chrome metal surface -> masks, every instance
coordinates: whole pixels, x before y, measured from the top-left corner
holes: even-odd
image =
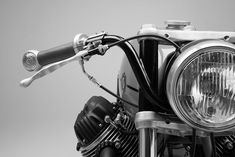
[[[79,51],[83,50],[85,45],[86,45],[86,41],[88,38],[89,37],[85,34],[77,34],[74,38],[73,43],[73,47],[76,54],[80,52]]]
[[[145,31],[145,33],[149,32],[147,33],[150,33],[148,34],[156,32],[157,28],[156,25],[152,24],[143,24],[141,27],[139,32],[138,33],[138,34],[142,32],[140,31]]]
[[[139,156],[142,157],[157,157],[157,129],[153,128],[142,128],[140,129],[139,130]]]
[[[187,30],[187,26],[184,30],[164,29],[160,29],[155,26],[156,25],[150,24],[146,24],[141,27],[142,28],[138,31],[138,35],[149,34],[154,34],[164,36],[174,41],[182,41],[180,42],[186,41],[190,41],[206,39],[224,39],[228,41],[228,42],[235,43],[235,32],[214,31],[197,31],[192,28],[188,29]],[[169,43],[164,43],[167,44]]]
[[[157,157],[157,149],[158,151],[157,144],[157,129],[152,129],[148,130],[150,131],[150,157]]]
[[[137,130],[148,128],[153,128],[157,130],[157,133],[159,133],[177,136],[183,136],[181,137],[192,135],[192,127],[184,123],[175,122],[171,122],[169,123],[158,115],[157,113],[150,111],[141,111],[136,114],[135,121],[135,125]],[[206,137],[210,136],[209,132],[200,130],[197,130],[196,135],[202,137]],[[215,136],[221,136],[230,135],[235,133],[234,131],[226,131],[228,132],[215,133]]]
[[[166,86],[167,92],[167,96],[169,101],[172,108],[176,114],[182,121],[186,123],[190,126],[196,128],[200,130],[216,132],[222,132],[211,128],[202,128],[192,124],[182,115],[182,113],[178,108],[175,101],[175,90],[177,81],[183,67],[184,69],[185,65],[185,64],[195,57],[200,55],[204,51],[198,51],[205,48],[213,47],[217,47],[215,46],[221,47],[230,48],[235,50],[235,45],[231,43],[221,40],[205,40],[203,41],[199,41],[193,42],[188,45],[185,46],[182,50],[182,52],[174,62],[169,72],[167,79],[167,88]],[[228,131],[226,130],[221,130],[224,131]]]
[[[150,34],[156,34],[157,30],[157,27],[153,24],[143,24],[137,34],[137,35]],[[139,39],[136,40],[139,41]]]
[[[166,29],[180,30],[184,30],[188,26],[190,25],[190,22],[181,20],[169,20],[165,21],[166,26],[167,24]]]
[[[94,35],[89,36],[86,41],[86,43],[94,42],[95,41],[102,40],[103,38],[106,34],[106,32],[102,32]]]
[[[37,55],[39,51],[35,50],[28,50],[24,55],[22,60],[24,68],[28,71],[37,71],[42,67],[39,63],[37,59]]]
[[[159,35],[166,36],[168,36],[170,40],[177,41],[190,41],[206,39],[223,39],[229,37],[231,38],[227,41],[234,43],[235,41],[235,32],[228,32],[210,31],[199,31],[181,30],[160,30],[160,29],[155,32]]]

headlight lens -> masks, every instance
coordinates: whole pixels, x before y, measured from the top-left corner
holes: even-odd
[[[191,126],[202,130],[214,132],[220,132],[232,129],[235,125],[235,46],[232,44],[224,41],[212,40],[202,41],[186,47],[181,54],[177,58],[170,69],[167,80],[167,94],[171,105],[176,114],[185,122]]]

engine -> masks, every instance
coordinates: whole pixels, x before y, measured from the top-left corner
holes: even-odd
[[[217,156],[220,157],[226,157],[235,156],[235,146],[234,148],[235,140],[235,136],[233,135],[229,136],[226,136],[218,137],[214,140],[216,140],[216,148]]]
[[[80,113],[77,118],[74,127],[76,135],[78,139],[77,150],[81,151],[81,152],[84,157],[103,156],[108,156],[106,155],[100,155],[103,154],[110,154],[110,156],[114,156],[133,157],[138,155],[138,138],[133,119],[125,112],[121,104],[122,103],[117,103],[113,104],[108,101],[102,97],[94,96],[89,99],[84,108]]]

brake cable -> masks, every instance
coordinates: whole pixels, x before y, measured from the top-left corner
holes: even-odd
[[[140,38],[149,37],[151,37],[156,40],[157,39],[163,40],[166,41],[171,44],[175,47],[177,51],[180,51],[180,46],[173,41],[165,37],[158,35],[148,34],[144,34],[146,35],[137,35],[132,37],[126,38],[122,40],[109,44],[108,47],[110,48],[112,47],[128,41]]]
[[[87,76],[90,81],[91,81],[99,87],[108,93],[120,100],[126,103],[127,103],[133,107],[138,108],[138,105],[137,105],[126,100],[117,95],[107,88],[100,83],[91,75],[86,72],[84,64],[84,60],[79,60],[79,62],[82,68],[83,73]]]
[[[108,49],[112,47],[117,45],[118,46],[124,51],[127,57],[135,75],[140,86],[143,90],[143,93],[150,102],[152,104],[156,104],[152,106],[154,107],[157,106],[159,111],[160,108],[161,109],[165,112],[172,112],[172,111],[158,104],[162,104],[166,103],[164,102],[154,93],[152,88],[151,88],[149,79],[147,74],[140,60],[138,55],[133,47],[128,41],[131,40],[135,39],[148,37],[151,38],[165,41],[169,43],[175,47],[176,48],[176,52],[180,51],[180,49],[179,45],[169,39],[162,36],[146,34],[147,35],[138,35],[124,39],[121,37],[113,35],[107,36],[103,39],[105,42],[105,39],[110,38],[113,40],[117,40],[110,43],[104,45],[106,49]]]
[[[89,50],[88,56],[94,55],[96,54],[100,55],[104,55],[106,51],[110,48],[115,46],[119,46],[125,53],[131,66],[134,73],[140,86],[143,91],[143,93],[148,100],[149,100],[151,104],[156,104],[152,106],[154,107],[158,106],[158,110],[160,109],[165,112],[172,112],[172,111],[158,104],[164,104],[164,103],[153,91],[150,85],[150,81],[146,72],[140,60],[138,55],[133,47],[128,41],[131,40],[141,38],[149,37],[155,39],[166,41],[171,44],[176,48],[176,52],[180,51],[180,47],[174,42],[169,39],[162,36],[156,35],[152,35],[148,34],[144,35],[138,35],[131,37],[125,39],[119,36],[115,35],[106,35],[105,33],[101,40],[103,44],[91,50]],[[101,88],[104,90],[117,98],[121,100],[120,97],[118,98],[118,96],[105,88]],[[104,86],[99,86],[102,87]]]

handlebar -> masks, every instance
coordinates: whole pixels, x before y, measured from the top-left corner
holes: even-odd
[[[159,39],[163,39],[167,41],[170,40],[157,35],[141,35],[137,36],[127,39],[123,39],[122,37],[114,35],[107,35],[102,33],[96,35],[89,38],[83,35],[77,35],[74,40],[73,47],[75,54],[74,56],[68,58],[48,65],[47,67],[43,67],[41,70],[31,77],[21,81],[21,86],[25,87],[29,86],[34,80],[42,77],[54,71],[60,67],[72,61],[79,60],[81,65],[83,61],[84,57],[89,56],[96,54],[102,55],[110,48],[116,45],[120,47],[123,50],[127,57],[135,75],[142,91],[144,95],[150,102],[154,107],[156,106],[159,111],[167,111],[171,112],[166,108],[160,105],[164,103],[154,92],[151,87],[149,79],[145,70],[140,60],[138,55],[135,50],[132,46],[127,40],[146,37],[150,37]],[[47,50],[45,53],[45,56],[49,56],[56,54],[55,59],[50,60],[44,63],[48,63],[62,58],[61,56],[67,57],[68,54],[73,55],[73,53],[71,49],[71,45],[66,45],[63,50],[59,47]],[[99,41],[100,39],[102,44],[100,48],[98,44],[93,50],[91,44],[91,48],[85,44],[94,42]],[[58,57],[56,52],[60,52],[62,55]],[[89,79],[94,81],[94,78],[87,75],[90,77]],[[176,48],[178,49],[178,46],[174,43]],[[69,49],[71,52],[64,51]],[[97,50],[100,53],[96,53]],[[98,85],[101,87],[103,85]]]

